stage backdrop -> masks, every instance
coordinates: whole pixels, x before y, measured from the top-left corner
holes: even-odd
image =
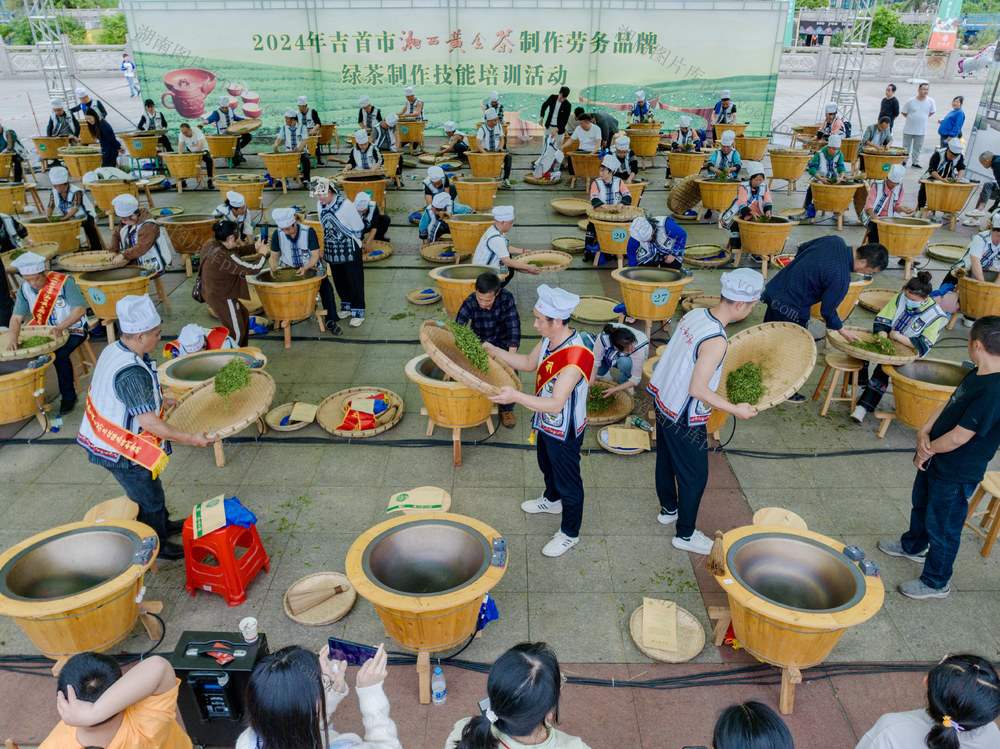
[[[468,131],[482,118],[481,102],[498,89],[513,134],[526,134],[536,123],[541,102],[562,85],[570,86],[573,105],[615,114],[622,121],[636,89],[643,89],[658,118],[674,129],[681,114],[690,112],[696,125],[702,126],[721,89],[731,88],[740,122],[751,122],[750,132],[768,131],[789,3],[752,0],[732,2],[636,2],[629,10],[605,8],[606,0],[578,3],[562,0],[560,8],[541,8],[515,1],[519,7],[468,7],[463,0],[411,3],[323,1],[299,3],[282,0],[123,0],[143,91],[165,109],[172,131],[180,121],[206,115],[219,105],[220,94],[239,90],[237,113],[256,115],[256,95],[267,130],[279,127],[283,110],[304,94],[325,121],[337,121],[342,136],[355,128],[358,96],[367,94],[384,115],[403,108],[403,87],[412,85],[424,103],[429,133],[441,133],[440,125],[451,118]]]

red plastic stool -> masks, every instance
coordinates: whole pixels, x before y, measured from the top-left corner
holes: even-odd
[[[247,528],[237,525],[232,525],[219,529],[197,539],[193,538],[192,518],[188,517],[184,523],[182,534],[186,574],[186,588],[193,597],[197,588],[224,595],[229,606],[237,606],[246,601],[246,587],[261,569],[268,572],[270,560],[265,551],[255,526]],[[214,557],[213,563],[205,563],[209,556]],[[241,554],[237,554],[238,548],[243,550]]]

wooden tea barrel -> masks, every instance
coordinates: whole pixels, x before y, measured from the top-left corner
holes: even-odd
[[[920,430],[934,411],[948,401],[960,382],[970,370],[955,362],[932,359],[920,359],[902,366],[882,365],[885,371],[891,379],[895,404],[895,416],[899,422],[915,430]]]
[[[80,249],[79,234],[84,219],[71,219],[63,221],[51,221],[42,215],[21,220],[27,231],[29,239],[36,243],[47,242],[55,242],[59,247],[59,254],[74,252]]]
[[[0,213],[13,214],[19,214],[24,211],[25,199],[25,185],[22,183],[0,184]]]
[[[7,181],[11,180],[12,178],[13,159],[14,155],[13,153],[0,153],[0,179]]]
[[[162,153],[161,157],[167,168],[168,172],[173,179],[177,181],[188,179],[196,179],[200,176],[200,172],[202,164],[202,153]]]
[[[768,145],[770,141],[770,137],[762,137],[738,135],[735,140],[735,147],[743,162],[750,161],[762,161],[767,151]]]
[[[628,185],[629,191],[632,198],[632,205],[638,205],[640,201],[644,189],[649,186],[649,181],[636,179],[632,183]]]
[[[215,135],[205,135],[209,153],[213,159],[218,158],[232,159],[236,151],[239,136],[226,134],[217,134]]]
[[[149,285],[149,278],[141,274],[143,269],[137,266],[125,266],[109,270],[85,272],[76,277],[77,283],[86,297],[95,314],[105,322],[117,320],[116,303],[127,295],[142,295],[146,293]]]
[[[995,280],[978,281],[970,273],[958,279],[958,288],[960,308],[963,315],[971,319],[977,319],[981,317],[1000,314],[1000,286]],[[988,271],[983,277],[989,279],[991,275]]]
[[[935,229],[940,228],[942,224],[925,219],[901,217],[873,219],[878,227],[879,242],[886,247],[890,255],[902,258],[905,262],[904,279],[909,279],[912,272],[913,260],[922,255]]]
[[[262,176],[251,178],[240,176],[239,178],[228,175],[216,176],[214,181],[222,196],[225,201],[227,192],[232,191],[239,193],[244,197],[247,208],[251,210],[261,210],[263,193],[265,187],[267,183]]]
[[[424,129],[426,125],[426,121],[409,120],[401,120],[398,122],[399,136],[399,140],[400,144],[408,143],[411,144],[422,144]]]
[[[387,181],[385,176],[372,176],[352,177],[349,172],[337,178],[338,184],[342,186],[347,199],[353,201],[360,192],[369,192],[372,202],[377,204],[381,212],[385,213],[385,194]]]
[[[740,181],[723,181],[707,178],[700,178],[695,181],[699,184],[702,205],[706,210],[723,211],[728,209],[737,196]]]
[[[398,180],[397,174],[402,158],[402,152],[396,152],[382,151],[383,164],[386,174],[387,179],[392,180]]]
[[[748,127],[748,123],[734,123],[730,124],[714,124],[715,141],[721,139],[723,133],[728,130],[733,132],[736,137],[743,136]]]
[[[303,277],[296,276],[296,268],[278,269],[275,273],[267,271],[246,280],[256,290],[266,316],[285,329],[285,349],[291,348],[290,323],[309,318],[315,313],[317,306],[316,300],[320,285],[324,277],[311,269]]]
[[[978,184],[965,181],[952,182],[933,180],[921,180],[921,184],[925,187],[927,209],[933,212],[939,211],[950,215],[949,230],[954,230],[957,216],[961,213],[968,200],[977,188]]]
[[[418,385],[429,419],[437,426],[453,429],[470,428],[484,423],[489,419],[493,405],[487,396],[451,379],[445,380],[446,374],[436,366],[426,353],[415,357],[406,364],[405,371],[407,377]]]
[[[213,214],[175,214],[162,216],[156,220],[157,224],[162,227],[176,252],[185,258],[185,267],[190,276],[190,256],[200,253],[206,242],[214,237],[211,226],[218,220]]]
[[[155,159],[157,155],[157,151],[159,144],[159,135],[148,135],[140,131],[136,132],[119,133],[120,139],[124,142],[126,149],[131,157],[136,160],[145,159]]]
[[[772,174],[768,181],[770,187],[774,179],[782,179],[788,183],[788,194],[790,195],[797,181],[802,177],[811,158],[811,153],[804,149],[776,149],[769,153]]]
[[[813,204],[816,210],[830,212],[837,215],[837,231],[842,229],[844,216],[853,204],[854,198],[859,187],[858,183],[836,184],[828,184],[810,180],[810,186],[812,190]]]
[[[891,167],[896,164],[902,164],[906,158],[906,156],[902,149],[895,149],[898,153],[891,151],[873,151],[863,150],[860,156],[864,173],[871,179],[883,179],[887,174]]]
[[[746,253],[758,255],[764,258],[761,272],[767,279],[768,261],[772,256],[779,254],[783,251],[791,229],[799,223],[783,217],[775,216],[765,222],[754,221],[737,218],[735,220],[739,228],[741,248],[736,254]]]
[[[499,178],[503,167],[503,163],[506,156],[506,152],[494,152],[484,153],[470,150],[465,154],[468,159],[471,171],[473,177],[491,178],[495,179]]]
[[[692,281],[693,276],[676,271],[659,268],[634,267],[636,268],[619,268],[612,271],[612,278],[618,281],[627,315],[649,323],[670,320],[680,300],[682,288]]]
[[[304,225],[310,227],[316,232],[321,252],[324,248],[324,233],[322,225],[319,220],[316,212],[306,214],[300,221]]]
[[[44,390],[46,371],[52,362],[50,361],[35,369],[28,369],[28,360],[13,360],[11,361],[0,361],[0,424],[8,424],[22,421],[40,415],[44,420],[44,398],[36,397],[33,393]]]
[[[485,265],[450,265],[432,269],[429,273],[432,280],[436,283],[447,311],[451,318],[456,317],[461,305],[470,294],[474,292],[475,282],[479,275],[485,272],[495,272],[503,279],[511,271],[498,272],[496,268]]]
[[[657,156],[660,137],[658,130],[648,129],[639,129],[631,127],[624,132],[630,139],[630,145],[631,149],[638,158],[641,168],[645,169],[646,161],[648,159],[651,167],[653,165],[656,154]]]
[[[873,278],[866,278],[860,274],[852,273],[848,291],[844,298],[837,308],[837,312],[842,321],[846,320],[860,300],[860,296],[866,287],[873,283]],[[810,318],[818,320],[822,320],[821,311],[821,302],[812,306],[810,313]]]
[[[135,183],[122,180],[101,180],[84,184],[93,196],[95,205],[103,212],[113,217],[113,207],[111,201],[119,195],[126,194],[138,197],[138,188]]]
[[[841,151],[843,155],[844,164],[848,166],[857,161],[861,138],[859,137],[852,137],[850,138],[842,138]]]
[[[471,255],[475,250],[480,239],[494,222],[493,216],[487,214],[457,214],[451,216],[448,221],[449,230],[456,253]]]
[[[70,138],[65,136],[53,137],[41,136],[39,135],[32,138],[44,169],[44,165],[47,160],[55,160],[61,158],[58,154],[59,149],[68,147],[70,143]]]
[[[599,175],[600,157],[596,154],[577,152],[573,152],[568,155],[573,165],[574,172],[573,176],[576,178],[581,178],[589,180],[596,179]]]
[[[670,169],[671,180],[675,181],[682,178],[698,174],[704,167],[707,156],[707,152],[701,152],[693,151],[689,152],[679,151],[671,151],[668,158]]]
[[[319,125],[317,146],[329,145],[337,135],[337,123],[326,123]]]
[[[57,153],[58,157],[64,163],[71,177],[81,181],[85,174],[100,167],[102,163],[102,157],[100,148],[75,146],[60,148]]]
[[[458,201],[477,211],[487,211],[491,209],[500,183],[495,178],[483,177],[453,177],[452,182],[456,189]]]
[[[601,252],[608,255],[612,255],[618,258],[620,268],[622,258],[626,257],[629,234],[629,223],[605,221],[594,219],[590,221],[594,227],[597,240]]]

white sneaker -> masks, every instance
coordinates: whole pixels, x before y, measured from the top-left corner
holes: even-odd
[[[543,547],[542,552],[544,556],[552,558],[560,556],[574,546],[578,544],[579,538],[572,538],[568,536],[561,531],[557,531],[551,540]]]
[[[850,415],[851,419],[852,419],[858,423],[862,423],[864,419],[867,414],[867,410],[863,406],[859,405],[855,409]]]
[[[562,505],[561,500],[550,501],[543,496],[533,500],[524,501],[521,505],[521,509],[526,512],[532,514],[546,513],[549,514],[562,514]]]
[[[979,218],[986,216],[987,212],[985,210],[976,209],[970,210],[965,212],[965,215],[972,217]]]
[[[364,317],[352,317],[349,324],[350,327],[360,327],[364,323],[365,319]]]
[[[963,226],[970,227],[979,227],[979,218],[966,218],[961,222]]]
[[[713,541],[696,529],[690,538],[686,540],[676,536],[672,540],[672,545],[678,549],[691,552],[702,555],[707,555],[712,551]]]
[[[673,524],[677,519],[678,514],[676,511],[672,513],[666,511],[661,508],[657,517],[657,522],[661,524],[668,525]]]
[[[345,319],[349,318],[352,314],[350,310],[340,310],[337,314],[338,319]]]

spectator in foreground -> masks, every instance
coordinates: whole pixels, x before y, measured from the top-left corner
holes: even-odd
[[[788,728],[782,719],[773,709],[762,703],[753,700],[745,703],[731,706],[723,711],[716,722],[713,734],[713,749],[794,749],[794,743]]]
[[[505,652],[493,665],[488,676],[487,691],[488,699],[480,702],[483,714],[459,720],[446,741],[446,749],[519,749],[523,746],[544,744],[545,749],[589,749],[582,740],[564,733],[551,726],[558,721],[558,705],[562,679],[556,655],[545,643],[522,643]]]
[[[989,661],[974,655],[948,655],[924,677],[928,704],[927,708],[882,715],[875,724],[860,740],[857,749],[908,749],[912,747],[928,747],[932,749],[986,748],[1000,746],[1000,730],[994,722],[1000,715],[1000,681],[996,671]]]

